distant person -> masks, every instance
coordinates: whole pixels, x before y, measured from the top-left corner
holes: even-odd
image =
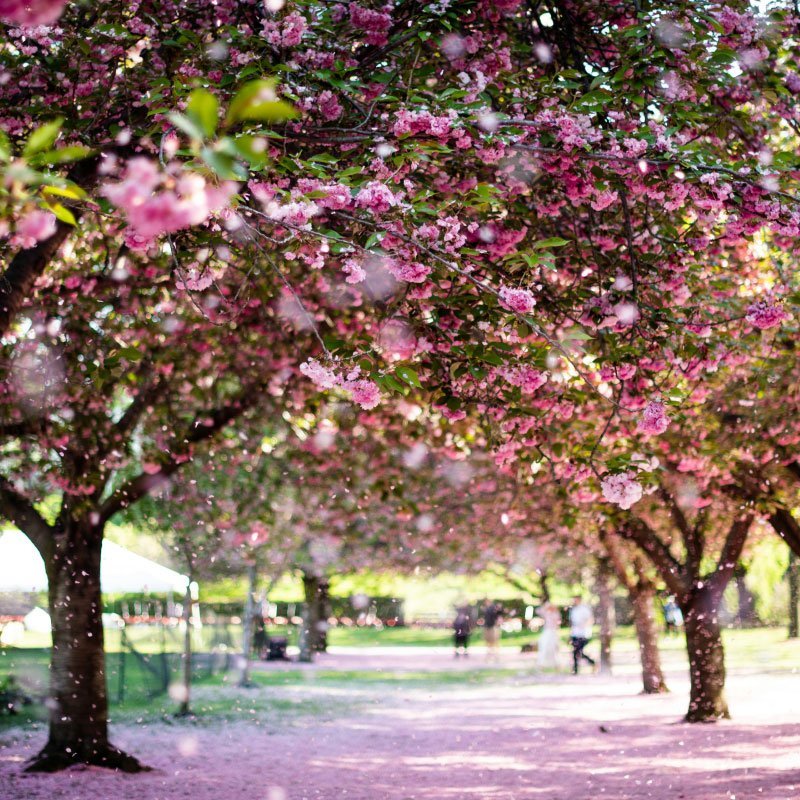
[[[677,604],[674,596],[670,595],[667,600],[664,606],[664,614],[666,629],[666,633],[678,633],[683,624],[683,616],[680,608]]]
[[[561,621],[561,612],[554,604],[547,602],[539,609],[538,614],[543,621],[543,627],[538,641],[537,666],[542,669],[554,669],[558,668],[559,632]]]
[[[269,638],[266,631],[264,619],[261,613],[254,614],[253,648],[257,659],[262,660],[266,659],[269,643]]]
[[[484,609],[484,619],[483,628],[484,638],[487,649],[487,659],[495,659],[498,657],[498,651],[501,634],[500,622],[501,623],[502,610],[501,606],[494,602],[489,602]]]
[[[468,654],[468,647],[471,630],[471,620],[467,609],[462,608],[457,610],[457,614],[453,623],[455,651],[454,654],[456,658],[462,655],[466,657]]]
[[[581,658],[594,668],[596,662],[585,653],[584,649],[591,639],[593,631],[593,614],[591,608],[585,603],[580,595],[576,595],[573,599],[573,604],[569,610],[570,632],[570,638],[573,650],[573,674],[578,674]]]

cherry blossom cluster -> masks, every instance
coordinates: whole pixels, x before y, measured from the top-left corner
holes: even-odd
[[[636,473],[630,471],[606,476],[601,482],[601,488],[604,499],[624,510],[628,510],[643,497],[643,489],[641,485],[636,479]]]
[[[219,212],[226,207],[237,190],[235,182],[225,182],[218,186],[210,184],[198,173],[184,173],[174,177],[161,171],[155,162],[145,157],[136,157],[127,162],[120,180],[106,182],[102,187],[102,194],[115,205],[125,217],[126,223],[125,235],[127,244],[132,250],[146,251],[159,236],[205,223],[211,215]]]
[[[669,426],[669,420],[666,414],[664,404],[659,401],[652,401],[647,404],[638,422],[638,429],[642,432],[648,434],[659,435],[665,432]]]
[[[67,0],[0,0],[0,21],[27,27],[51,25],[56,22],[61,15],[66,4]]]
[[[374,381],[361,377],[361,368],[357,366],[344,375],[338,372],[333,368],[324,366],[317,359],[310,359],[300,365],[299,370],[318,388],[324,390],[339,388],[349,395],[352,400],[366,410],[374,409],[381,402],[381,395],[379,387]]]

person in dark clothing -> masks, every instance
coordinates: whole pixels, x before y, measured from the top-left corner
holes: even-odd
[[[589,642],[592,636],[594,620],[591,608],[583,602],[582,596],[576,595],[569,612],[570,628],[570,639],[573,649],[573,674],[578,674],[581,660],[585,661],[595,669],[595,661],[585,653],[584,649]]]
[[[457,614],[453,624],[455,650],[454,654],[456,658],[461,655],[468,656],[467,652],[471,630],[471,620],[467,609],[457,609]]]
[[[492,660],[497,659],[500,636],[500,626],[502,611],[501,607],[495,602],[489,602],[485,607],[483,618],[484,620],[484,637],[487,649],[487,659]]]

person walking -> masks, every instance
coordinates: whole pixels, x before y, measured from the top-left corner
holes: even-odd
[[[591,608],[585,603],[580,595],[576,595],[573,599],[573,604],[569,610],[570,632],[570,639],[573,650],[573,674],[578,674],[580,661],[584,660],[594,668],[596,662],[585,653],[584,649],[592,637],[594,619]]]
[[[468,608],[459,608],[453,623],[455,652],[453,653],[457,659],[460,655],[467,657],[468,651],[469,638],[471,630],[471,621]]]
[[[502,609],[498,604],[492,601],[487,603],[485,607],[483,616],[484,620],[483,630],[485,643],[487,648],[487,660],[496,660],[498,656],[498,651],[501,632],[500,626]]]
[[[561,620],[561,612],[555,605],[548,601],[539,609],[538,614],[544,622],[538,642],[537,665],[540,669],[558,669],[559,631]]]

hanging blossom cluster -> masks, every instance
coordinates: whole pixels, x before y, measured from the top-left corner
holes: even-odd
[[[158,237],[204,223],[210,216],[226,207],[238,188],[235,182],[225,182],[219,186],[209,185],[200,174],[185,174],[175,178],[161,171],[153,161],[144,157],[137,157],[129,160],[121,180],[104,184],[101,189],[103,195],[123,212],[127,221],[126,244],[134,251],[146,251]]]
[[[755,302],[748,307],[746,313],[746,320],[754,327],[761,330],[779,326],[788,316],[784,310],[778,305],[769,299]]]
[[[61,15],[66,4],[66,0],[0,0],[0,21],[25,27],[33,27],[41,25],[52,25]]]
[[[533,294],[528,289],[515,288],[504,286],[499,289],[500,302],[503,307],[513,312],[522,314],[529,313],[536,307],[536,300]]]
[[[56,231],[56,218],[53,213],[39,209],[34,209],[28,213],[17,222],[15,233],[11,241],[12,245],[25,249],[33,248],[37,243],[51,237]]]
[[[645,408],[638,422],[638,429],[645,434],[659,435],[665,432],[669,425],[669,420],[666,414],[664,404],[659,401],[651,401]]]
[[[635,472],[626,472],[607,476],[602,480],[601,485],[603,496],[606,500],[625,510],[630,509],[643,495],[642,485],[635,479]]]
[[[360,367],[356,367],[345,375],[341,375],[331,368],[323,366],[317,359],[310,359],[300,365],[300,371],[307,377],[320,389],[324,390],[339,388],[346,392],[352,400],[366,410],[374,409],[380,402],[381,398],[380,390],[376,383],[368,379],[362,378]]]

